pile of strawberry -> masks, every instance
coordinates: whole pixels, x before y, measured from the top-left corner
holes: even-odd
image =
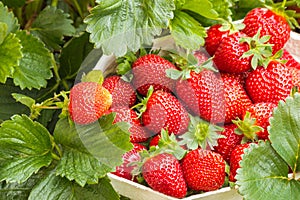
[[[130,74],[132,78],[130,82],[124,81],[122,75],[115,75],[107,76],[102,84],[91,82],[82,82],[75,85],[70,92],[69,110],[71,119],[77,124],[88,124],[94,122],[103,115],[113,112],[117,114],[114,122],[126,121],[130,124],[130,139],[134,146],[132,150],[123,155],[124,164],[116,168],[116,174],[127,179],[144,183],[155,190],[174,197],[182,198],[192,191],[201,192],[216,190],[222,187],[227,177],[233,182],[244,150],[250,143],[259,140],[268,140],[268,125],[273,110],[280,100],[284,100],[291,93],[293,88],[300,86],[300,64],[283,48],[290,35],[290,28],[284,17],[266,8],[256,8],[249,12],[243,21],[244,29],[232,31],[222,28],[221,24],[214,25],[207,30],[205,48],[186,56],[170,54],[166,57],[155,54],[144,55],[132,60]],[[230,172],[225,172],[226,164],[230,166]]]

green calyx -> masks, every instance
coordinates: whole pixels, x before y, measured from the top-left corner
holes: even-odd
[[[262,127],[256,125],[256,119],[251,117],[251,113],[247,111],[243,119],[243,120],[238,119],[236,120],[232,120],[233,123],[237,125],[238,128],[235,129],[235,133],[239,135],[244,135],[243,141],[241,142],[246,142],[249,140],[253,141],[257,141],[258,140],[257,133],[264,130]]]
[[[230,35],[241,30],[245,28],[245,24],[241,23],[232,23],[232,21],[223,19],[221,18],[222,19],[218,19],[220,20],[220,24],[223,25],[218,29],[223,32],[228,31],[229,31],[229,35]]]
[[[131,109],[136,109],[137,111],[138,118],[140,118],[144,112],[145,112],[147,108],[147,104],[149,100],[149,99],[152,95],[154,91],[154,89],[152,85],[151,85],[148,90],[147,93],[146,97],[142,98],[140,103],[137,104],[132,107]]]
[[[180,55],[176,53],[177,54],[170,54],[174,63],[180,68],[180,70],[174,69],[167,69],[166,72],[167,77],[168,77],[174,80],[179,80],[177,79],[186,80],[190,78],[191,78],[191,72],[193,71],[197,73],[199,73],[206,69],[206,70],[210,70],[215,72],[219,72],[218,71],[214,66],[213,61],[213,57],[211,57],[202,63],[199,63],[198,59],[196,57],[193,53],[188,53],[185,55]]]
[[[246,42],[249,46],[249,50],[243,54],[241,58],[246,58],[252,56],[251,61],[251,66],[254,70],[255,69],[259,66],[264,66],[265,68],[268,66],[269,60],[268,58],[272,57],[272,44],[266,43],[269,41],[270,37],[271,36],[267,35],[261,37],[260,34],[261,28],[260,28],[257,33],[257,34],[252,37],[242,37],[239,42],[242,43]]]
[[[103,72],[100,70],[93,70],[87,73],[88,74],[83,74],[82,78],[81,79],[82,82],[95,82],[101,85],[102,85],[102,84],[104,80]]]
[[[297,1],[293,0],[288,0],[290,1],[284,0],[281,2],[275,3],[271,5],[266,5],[266,9],[267,8],[271,10],[278,15],[282,16],[288,23],[291,28],[291,29],[300,28],[298,21],[295,19],[300,17],[296,12],[295,10],[291,9],[288,8],[291,6],[299,6],[299,2],[298,4]]]
[[[196,116],[190,116],[190,121],[188,129],[188,132],[178,137],[182,139],[180,142],[181,145],[186,145],[188,149],[192,150],[196,149],[200,146],[202,149],[206,149],[208,144],[211,150],[215,148],[213,147],[218,145],[217,139],[226,137],[218,133],[219,132],[223,131],[223,128],[216,125],[210,123]]]

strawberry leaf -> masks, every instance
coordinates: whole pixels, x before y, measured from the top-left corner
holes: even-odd
[[[7,34],[7,25],[5,23],[1,22],[0,23],[0,46],[2,44]]]
[[[272,142],[272,146],[276,151],[289,165],[293,172],[300,172],[300,160],[299,156],[300,152],[300,93],[295,93],[293,97],[288,97],[285,101],[280,101],[278,107],[273,111],[273,116],[270,120],[269,134],[270,133],[269,137]]]
[[[288,173],[289,169],[288,166],[272,147],[268,141],[266,142],[260,141],[260,144],[251,144],[249,149],[245,150],[242,161],[240,162],[241,168],[238,169],[236,177],[237,181],[236,183],[239,187],[238,189],[240,194],[246,199],[254,199],[258,200],[273,199],[276,197],[276,199],[284,199],[288,197],[290,199],[297,199],[300,194],[300,182],[295,179],[288,177]]]
[[[190,15],[184,12],[180,11],[176,11],[175,14],[174,18],[170,21],[170,26],[171,34],[174,38],[176,44],[186,49],[189,49],[194,50],[199,49],[199,47],[204,45],[204,37],[206,37],[206,32],[204,27]]]
[[[211,1],[207,0],[189,0],[185,2],[182,7],[183,10],[189,10],[207,18],[209,18],[214,19],[218,17],[218,13],[213,9],[213,5]]]
[[[86,57],[91,51],[93,49],[93,45],[89,42],[89,35],[88,33],[84,33],[77,37],[74,37],[69,41],[65,45],[62,49],[59,59],[60,63],[59,74],[61,78],[62,79],[66,79],[66,80],[70,79],[75,78],[82,63]]]
[[[0,0],[0,22],[2,22],[6,24],[7,26],[7,34],[16,32],[19,28],[19,26],[16,16],[15,18],[13,12],[9,12],[7,7],[3,5],[3,4]]]
[[[67,119],[62,119],[58,121],[54,133],[55,140],[62,145],[64,150],[63,155],[58,164],[56,174],[65,177],[70,180],[75,180],[79,185],[83,186],[87,183],[92,184],[98,183],[98,178],[105,177],[106,173],[110,172],[117,166],[122,165],[122,155],[132,148],[129,138],[128,126],[124,124],[118,124],[112,125],[112,122],[115,116],[111,115],[105,116],[99,119],[99,123],[95,123],[87,126],[75,126],[74,124],[70,125]]]
[[[75,29],[72,25],[72,20],[68,19],[69,15],[63,12],[64,11],[56,8],[57,7],[48,6],[39,14],[33,23],[30,32],[34,35],[40,38],[46,45],[50,50],[59,50],[60,48],[59,44],[62,44],[64,36],[71,36],[75,33]]]
[[[53,139],[47,129],[40,124],[36,122],[34,122],[25,115],[14,115],[11,120],[4,121],[1,125],[0,130],[0,181],[5,180],[8,182],[23,182],[27,180],[32,174],[37,172],[42,167],[50,165],[52,158]]]
[[[87,187],[82,187],[77,184],[59,176],[56,176],[53,172],[44,179],[34,187],[29,196],[28,200],[46,199],[49,200],[66,200],[64,199],[73,200],[83,199],[104,200],[102,199],[109,200],[118,200],[119,196],[114,190],[110,183],[109,179],[107,177],[100,179],[98,184],[90,185],[85,186]]]
[[[45,48],[43,43],[32,35],[28,34],[24,31],[19,31],[16,35],[21,41],[22,49],[21,49],[23,56],[20,61],[13,74],[14,83],[22,89],[26,88],[30,89],[34,88],[39,89],[47,86],[47,80],[51,78],[52,76],[51,68],[53,67],[51,54],[49,53],[48,49]]]
[[[14,70],[14,68],[19,62],[22,56],[21,47],[20,41],[19,40],[15,35],[11,33],[4,40],[0,46],[0,83],[5,83],[8,77],[11,77]]]
[[[104,1],[98,0],[99,5],[95,6],[91,11],[91,14],[85,19],[85,23],[87,23],[87,31],[91,33],[90,40],[95,44],[96,48],[103,48],[103,53],[107,55],[114,54],[118,57],[125,55],[129,51],[135,52],[144,44],[151,44],[155,36],[161,34],[162,28],[167,28],[169,20],[173,18],[173,11],[175,8],[174,1],[170,0],[145,1],[139,0],[132,1],[128,0],[118,1],[120,0],[110,0]]]

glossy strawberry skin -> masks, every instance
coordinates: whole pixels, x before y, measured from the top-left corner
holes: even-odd
[[[147,107],[146,111],[142,115],[142,121],[145,126],[154,134],[156,134],[160,132],[162,128],[167,129],[169,133],[180,134],[186,132],[188,126],[189,120],[188,113],[182,105],[177,98],[170,93],[160,90],[153,92],[147,103],[146,107]]]
[[[229,30],[227,31],[220,31],[221,24],[216,24],[216,25],[212,25],[207,31],[207,36],[205,39],[205,48],[208,53],[212,56],[214,55],[220,43],[223,38],[228,36],[229,32]]]
[[[240,73],[248,71],[251,67],[251,62],[252,56],[247,57],[245,58],[241,58],[242,55],[250,49],[249,45],[245,42],[241,43],[239,41],[242,37],[246,37],[245,33],[237,32],[235,33],[230,35],[222,39],[222,40],[214,55],[214,56],[213,60],[218,69],[222,72],[236,73]]]
[[[230,168],[229,181],[234,182],[236,181],[235,177],[237,173],[237,169],[240,168],[240,164],[239,163],[242,159],[242,155],[244,154],[244,150],[250,146],[250,143],[246,143],[238,145],[233,149],[233,150],[230,157]]]
[[[290,93],[293,86],[292,80],[292,76],[288,69],[284,65],[280,63],[275,61],[271,61],[266,69],[262,67],[258,67],[257,69],[252,71],[248,76],[246,80],[246,90],[250,97],[253,103],[264,102],[269,102],[273,103],[278,104],[279,100],[284,100]]]
[[[124,106],[131,107],[135,104],[136,100],[136,95],[134,90],[131,84],[122,80],[120,76],[114,75],[105,78],[103,83],[102,85],[111,93],[112,97],[112,107],[120,106]]]
[[[266,8],[255,8],[248,12],[243,21],[244,25],[245,23],[245,27],[243,30],[244,33],[251,37],[253,37],[258,31],[261,27],[261,33],[260,31],[261,36],[268,35],[272,36],[268,42],[271,44],[274,44],[273,48],[273,52],[276,52],[284,47],[285,44],[288,40],[290,36],[290,32],[291,30],[289,25],[283,16],[277,14],[270,10]]]
[[[106,112],[109,113],[114,112],[116,113],[116,117],[114,121],[114,123],[121,122],[127,122],[132,126],[129,128],[130,136],[130,140],[132,143],[145,142],[149,137],[149,135],[146,130],[145,127],[143,127],[139,119],[138,120],[138,116],[135,111],[127,107],[112,107]]]
[[[190,72],[191,77],[186,80],[179,80],[176,85],[176,93],[177,97],[181,100],[191,113],[199,116],[204,119],[213,123],[220,123],[224,122],[225,108],[225,99],[223,87],[221,78],[213,72],[208,70],[204,70],[198,74],[194,71]]]
[[[197,191],[211,191],[219,189],[223,185],[225,178],[225,162],[221,155],[216,153],[209,150],[197,149],[189,152],[183,159],[181,163],[183,174],[187,184],[190,189]]]
[[[265,130],[256,133],[259,139],[267,140],[269,135],[268,132],[267,128],[269,125],[269,118],[272,116],[273,110],[277,105],[273,103],[265,102],[261,102],[252,105],[245,110],[251,113],[251,118],[255,118],[256,120],[255,125],[262,127]],[[245,112],[244,116],[246,114]]]
[[[141,158],[139,152],[147,149],[146,148],[146,147],[142,145],[137,143],[133,143],[133,149],[127,152],[122,156],[123,162],[121,166],[116,167],[116,171],[112,173],[120,177],[122,177],[129,180],[133,180],[134,177],[133,177],[131,173],[133,170],[135,166],[129,164],[140,161]]]
[[[68,107],[71,119],[76,123],[81,125],[92,123],[96,121],[108,110],[112,103],[112,99],[111,95],[108,90],[103,87],[99,84],[95,82],[82,82],[73,86],[70,92],[70,99]]]
[[[143,164],[142,170],[142,174],[145,180],[151,188],[157,191],[170,196],[178,198],[184,198],[187,192],[187,187],[185,182],[179,161],[171,154],[164,153],[150,158]]]
[[[214,147],[214,151],[220,154],[228,164],[230,161],[230,156],[232,151],[235,147],[241,143],[243,136],[244,135],[239,135],[235,133],[235,129],[238,127],[234,124],[228,124],[224,126],[224,129],[220,134],[226,137],[224,138],[219,138],[218,141],[218,145]]]
[[[225,96],[226,105],[225,122],[227,124],[238,118],[242,118],[244,112],[246,108],[253,104],[252,103],[243,86],[240,82],[238,78],[233,75],[221,74],[224,86]]]
[[[293,86],[299,87],[297,88],[300,89],[300,68],[288,67],[286,68],[288,68],[290,73],[291,73]]]
[[[158,55],[150,54],[138,58],[132,65],[133,80],[132,80],[134,87],[141,95],[146,96],[147,93],[150,86],[152,85],[155,91],[158,90],[163,90],[169,92],[173,91],[173,86],[174,88],[175,81],[166,76],[166,70],[171,68],[172,69],[176,69],[176,68],[172,63]]]

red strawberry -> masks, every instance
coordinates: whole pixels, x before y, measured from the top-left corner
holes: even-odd
[[[232,121],[233,120],[237,118],[241,118],[246,108],[253,104],[252,103],[250,99],[239,80],[234,76],[233,75],[221,74],[224,86],[225,96],[226,106],[225,123],[231,123]]]
[[[81,124],[88,124],[96,121],[108,110],[112,103],[112,99],[111,95],[108,90],[103,87],[99,84],[95,82],[82,82],[73,86],[73,87],[70,91],[70,100],[68,108],[70,115],[71,119],[76,123]]]
[[[224,122],[225,107],[225,103],[224,92],[222,84],[221,79],[217,74],[212,71],[208,70],[204,70],[198,73],[194,71],[190,71],[190,78],[183,80],[178,80],[176,87],[176,93],[179,99],[181,99],[188,108],[193,114],[198,115],[202,118],[208,121],[215,123],[220,123]]]
[[[169,92],[173,90],[174,85],[174,81],[166,76],[166,70],[172,68],[172,69],[176,69],[176,68],[172,63],[158,55],[150,54],[138,58],[132,65],[133,81],[132,79],[133,83],[134,86],[141,95],[146,96],[146,95],[151,84],[154,88],[154,90],[163,90]]]
[[[288,67],[287,67],[289,70],[292,76],[292,80],[293,86],[299,87],[297,88],[300,89],[300,68]]]
[[[257,103],[252,105],[246,109],[246,112],[250,112],[251,116],[249,117],[253,118],[257,119],[256,120],[254,125],[259,126],[265,130],[256,133],[258,137],[258,139],[264,139],[264,140],[268,139],[268,132],[267,128],[269,125],[269,118],[272,116],[273,110],[277,105],[273,103],[261,102],[262,103]],[[244,117],[246,114],[245,112]]]
[[[103,84],[102,84],[104,88],[106,88],[112,95],[112,107],[121,106],[125,106],[132,107],[136,101],[136,95],[134,90],[130,83],[126,82],[123,80],[122,80],[120,76],[114,75],[105,78]]]
[[[138,116],[135,111],[127,107],[111,107],[113,108],[109,109],[107,113],[116,112],[116,117],[114,121],[114,123],[120,122],[125,121],[123,122],[127,122],[131,125],[129,129],[130,135],[130,141],[133,143],[142,142],[146,141],[149,137],[149,135],[146,131],[144,127],[142,127],[140,120],[139,121]]]
[[[229,30],[225,31],[220,30],[222,26],[221,24],[215,24],[217,25],[212,25],[207,31],[207,36],[205,39],[205,48],[208,53],[212,56],[214,55],[220,43],[223,38],[228,36],[229,32]]]
[[[250,50],[249,44],[245,42],[240,42],[241,37],[246,37],[246,34],[240,32],[236,32],[236,33],[230,35],[222,39],[222,40],[214,55],[214,56],[213,60],[217,67],[221,72],[238,73],[244,72],[249,70],[251,67],[251,56],[249,57],[241,58],[243,54],[249,50]]]
[[[147,100],[145,112],[142,113],[142,122],[148,129],[154,133],[159,133],[163,129],[167,129],[169,133],[180,134],[184,133],[187,129],[189,121],[189,117],[187,112],[177,98],[170,93],[160,90],[153,92]]]
[[[142,174],[145,180],[151,188],[157,191],[170,196],[178,198],[184,198],[187,192],[187,187],[185,182],[179,161],[172,155],[167,153],[163,153],[157,155],[153,157],[148,158],[142,167]]]
[[[225,161],[229,163],[230,161],[230,156],[233,149],[239,144],[240,144],[243,138],[243,135],[239,135],[235,133],[235,129],[238,127],[234,124],[229,124],[224,126],[224,130],[219,134],[221,134],[226,137],[224,138],[219,138],[218,141],[218,145],[214,147],[214,151],[220,154],[221,154]]]
[[[290,93],[293,86],[291,73],[289,71],[282,63],[275,61],[271,61],[268,65],[266,69],[262,67],[259,67],[255,70],[250,73],[249,74],[246,80],[246,90],[249,95],[251,99],[254,103],[263,102],[270,102],[278,104],[279,100],[284,100]]]
[[[289,67],[296,68],[300,69],[300,63],[296,61],[294,57],[285,49],[283,51],[283,56],[282,54],[281,60],[286,60],[287,62],[286,61],[285,66]]]
[[[285,44],[288,40],[290,36],[290,32],[291,30],[289,25],[285,18],[281,15],[280,14],[270,10],[271,9],[263,8],[255,8],[248,12],[243,21],[245,25],[243,32],[252,37],[253,36],[257,33],[260,28],[262,30],[260,31],[262,36],[266,35],[270,35],[271,37],[269,41],[270,44],[274,44],[273,48],[273,52],[276,52],[284,47]]]
[[[159,135],[158,133],[157,135],[153,137],[150,141],[149,146],[150,147],[155,146],[153,147],[157,146],[161,137],[160,133]]]
[[[116,166],[116,171],[112,173],[118,176],[122,177],[126,179],[131,180],[133,179],[133,177],[131,173],[135,166],[134,165],[130,165],[131,163],[138,162],[141,158],[139,152],[147,149],[146,148],[146,147],[142,145],[137,143],[133,143],[134,148],[131,150],[122,155],[123,163],[123,164],[117,167]]]
[[[230,157],[230,168],[229,181],[234,182],[236,181],[235,177],[237,173],[237,169],[240,168],[240,164],[239,163],[242,159],[242,155],[244,154],[244,150],[250,146],[250,143],[246,143],[238,145],[233,149],[233,150]]]
[[[189,152],[183,159],[181,164],[184,177],[189,188],[193,190],[200,191],[210,191],[219,189],[223,185],[225,178],[225,162],[221,155],[216,153],[209,150],[197,149]]]

